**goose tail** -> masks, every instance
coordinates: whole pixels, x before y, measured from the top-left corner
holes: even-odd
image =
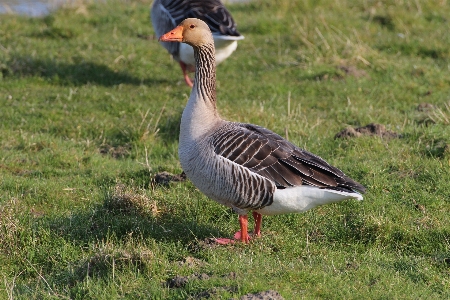
[[[273,196],[273,202],[270,206],[266,206],[256,212],[266,215],[275,215],[279,214],[304,212],[318,206],[350,199],[363,200],[362,195],[352,190],[336,190],[303,185],[284,189],[277,189]]]

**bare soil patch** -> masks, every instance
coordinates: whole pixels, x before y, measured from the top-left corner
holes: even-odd
[[[354,127],[348,127],[343,130],[335,135],[335,138],[351,138],[365,136],[377,136],[388,139],[393,138],[399,138],[402,136],[395,132],[386,129],[385,125],[372,123],[362,127],[352,128]]]
[[[170,172],[162,171],[164,172],[157,173],[154,177],[154,182],[158,184],[167,186],[171,182],[182,182],[186,180],[187,178],[185,173],[183,171],[181,174],[177,175],[169,173]]]
[[[268,291],[264,291],[253,294],[247,294],[239,298],[239,300],[284,300],[284,299],[277,291],[271,290],[266,290]]]

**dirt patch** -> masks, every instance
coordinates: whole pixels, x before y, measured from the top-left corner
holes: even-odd
[[[170,278],[166,281],[165,285],[170,288],[180,288],[185,286],[189,281],[194,280],[208,280],[212,277],[211,276],[205,273],[196,274],[198,273],[187,276],[182,276],[176,275],[175,277],[171,278]]]
[[[369,76],[365,70],[359,69],[354,66],[352,66],[342,65],[338,67],[338,69],[344,72],[346,76],[349,76],[357,78],[367,77]]]
[[[179,288],[183,287],[188,283],[189,279],[187,276],[180,276],[178,275],[174,277],[167,280],[166,283],[167,287],[172,288]]]
[[[175,277],[167,279],[163,285],[172,288],[181,288],[185,286],[189,281],[198,280],[203,281],[208,280],[215,277],[220,277],[225,279],[229,279],[233,280],[237,278],[236,273],[232,272],[221,276],[214,275],[210,275],[206,273],[195,273],[188,276],[184,276],[176,275]],[[221,287],[219,288],[215,288],[212,290],[207,290],[195,296],[198,298],[208,298],[204,295],[217,293],[217,291],[221,289],[225,289],[229,290],[230,287]],[[237,291],[232,291],[235,292]]]
[[[377,136],[388,139],[393,138],[399,138],[402,136],[395,132],[386,129],[385,125],[372,123],[365,126],[356,128],[348,127],[335,135],[335,138],[349,138],[365,136]]]
[[[167,186],[171,182],[182,182],[186,180],[187,178],[185,173],[183,171],[181,174],[177,175],[175,175],[165,171],[158,173],[154,176],[154,182],[158,184]]]
[[[268,290],[268,291],[259,292],[255,294],[246,294],[239,298],[239,300],[284,300],[284,298],[276,291],[272,290]]]
[[[226,286],[222,287],[214,287],[208,290],[204,291],[201,292],[194,296],[193,299],[204,299],[215,298],[215,297],[219,292],[226,291],[231,293],[235,293],[239,290],[238,289],[237,287],[231,287]]]
[[[196,253],[207,249],[213,249],[219,247],[221,247],[221,245],[216,242],[215,242],[214,238],[206,238],[203,240],[198,240],[194,241],[188,246],[189,250]]]
[[[124,158],[130,155],[130,152],[132,148],[131,145],[124,145],[116,146],[116,147],[105,144],[105,145],[100,146],[100,148],[99,152],[104,155],[109,155],[115,159],[119,159]]]

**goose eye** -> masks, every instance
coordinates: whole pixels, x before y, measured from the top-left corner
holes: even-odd
[[[193,25],[192,23],[190,26],[190,29],[194,29],[195,27],[194,23]]]

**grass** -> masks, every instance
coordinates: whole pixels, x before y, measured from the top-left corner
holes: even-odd
[[[228,6],[245,38],[231,57],[218,68],[218,106],[225,119],[259,124],[289,137],[291,141],[325,158],[368,188],[364,202],[349,201],[317,208],[304,214],[267,217],[263,223],[263,238],[244,246],[211,247],[203,241],[212,236],[230,236],[238,227],[236,215],[202,195],[189,181],[159,186],[152,178],[159,172],[181,173],[177,155],[179,120],[189,93],[178,67],[157,43],[149,23],[149,1],[92,3],[82,2],[40,19],[5,14],[0,20],[0,299],[141,299],[232,298],[273,288],[287,299],[311,298],[385,299],[450,298],[450,185],[449,71],[450,55],[450,9],[445,1],[277,1],[255,0]],[[356,127],[378,122],[403,136],[395,140],[371,136],[349,139],[334,139],[336,133],[348,126]],[[176,276],[191,276],[184,288],[170,288],[163,283]],[[193,274],[209,274],[208,280],[193,279]]]

